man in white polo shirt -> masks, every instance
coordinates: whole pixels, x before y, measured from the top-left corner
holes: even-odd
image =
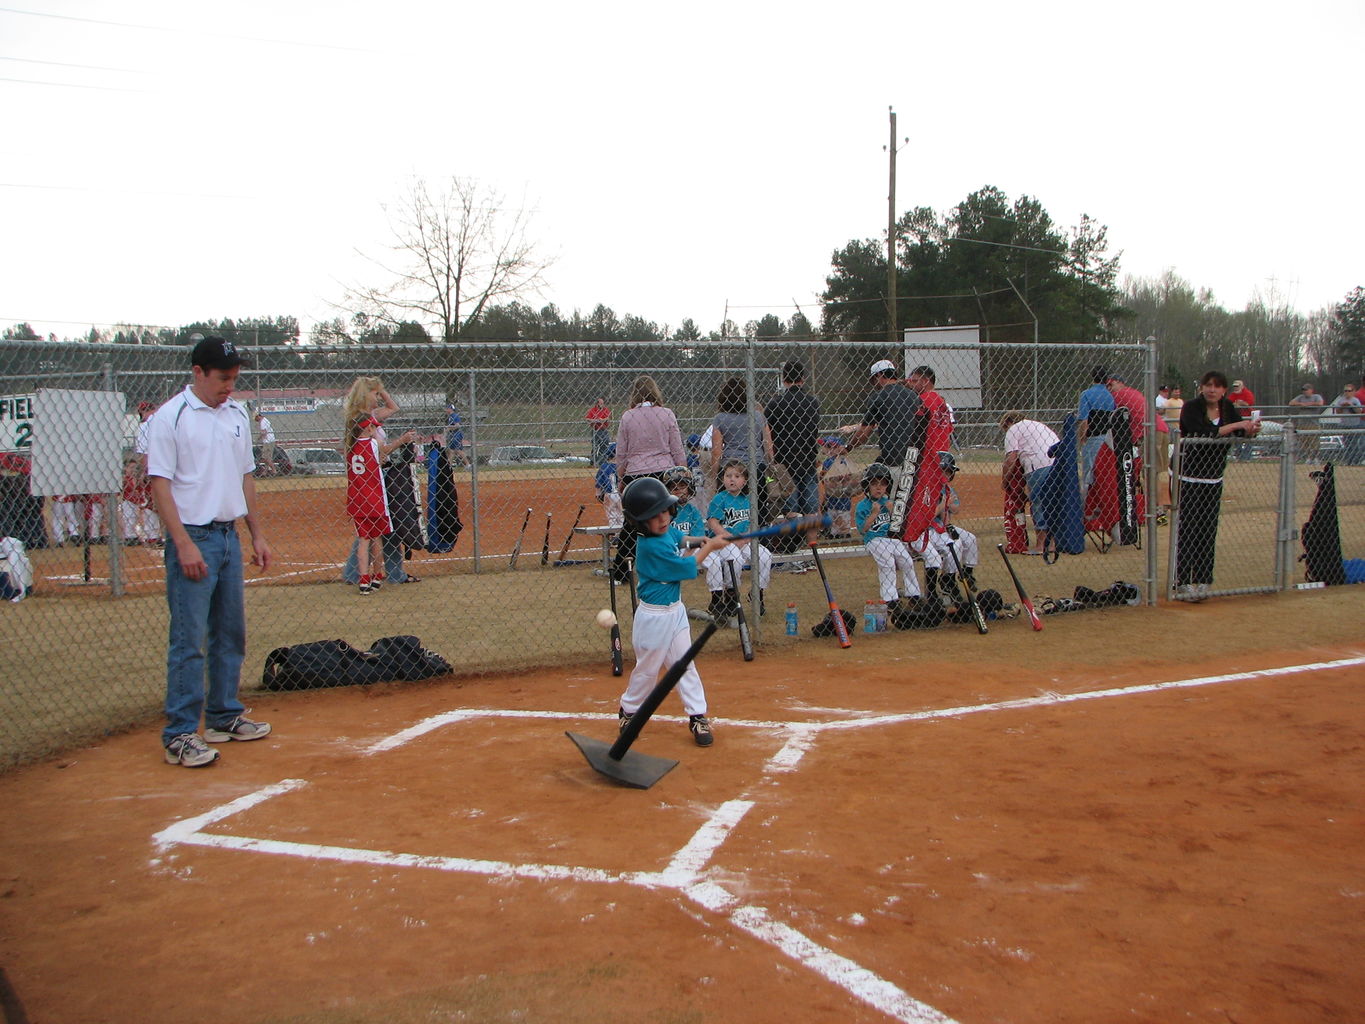
[[[237,695],[246,639],[243,565],[236,520],[244,516],[252,542],[252,563],[268,570],[272,555],[257,518],[253,471],[251,420],[244,406],[229,398],[246,357],[222,337],[200,339],[191,355],[193,382],[159,408],[148,423],[148,471],[155,503],[166,532],[165,561],[170,618],[166,703],[167,724],[161,735],[167,763],[193,767],[209,765],[219,754],[204,743],[259,739],[271,733],[269,724],[247,720]],[[203,738],[197,733],[202,716],[205,726]]]
[[[1038,498],[1044,482],[1055,460],[1050,452],[1059,442],[1059,436],[1046,424],[1027,418],[1020,410],[1010,410],[1001,418],[1000,427],[1005,433],[1005,457],[1002,467],[1002,483],[1008,491],[1008,482],[1015,466],[1023,473],[1037,536],[1036,545],[1026,552],[1030,555],[1040,555],[1045,551],[1049,528],[1047,512]]]

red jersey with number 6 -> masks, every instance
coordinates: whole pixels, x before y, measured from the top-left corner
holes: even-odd
[[[347,468],[348,482],[346,511],[349,516],[358,519],[376,519],[387,518],[389,514],[383,476],[380,468],[378,442],[375,438],[360,438],[349,452]]]

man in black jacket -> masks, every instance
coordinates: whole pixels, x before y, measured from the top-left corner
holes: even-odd
[[[810,514],[818,512],[818,496],[817,473],[821,460],[817,443],[819,431],[820,401],[805,391],[805,372],[802,362],[791,360],[785,363],[782,370],[785,391],[766,406],[765,413],[772,435],[775,462],[784,465],[795,488],[786,503],[785,511],[789,513]]]

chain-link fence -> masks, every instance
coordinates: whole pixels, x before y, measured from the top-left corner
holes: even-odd
[[[851,519],[862,494],[857,480],[877,454],[878,433],[845,454],[831,439],[850,440],[873,398],[870,364],[889,357],[902,375],[920,363],[935,368],[937,390],[954,409],[955,526],[976,539],[977,583],[1013,601],[1013,587],[991,548],[1006,541],[1001,414],[1014,409],[1060,433],[1101,365],[1150,398],[1156,391],[1154,352],[1143,346],[989,344],[907,336],[907,348],[818,340],[639,343],[486,343],[463,345],[252,349],[234,395],[255,416],[256,499],[276,564],[265,575],[247,571],[248,649],[242,687],[253,689],[270,650],[307,641],[340,638],[363,650],[381,635],[414,634],[465,674],[558,664],[608,663],[608,639],[592,622],[597,609],[616,604],[629,643],[631,594],[611,581],[614,504],[620,473],[609,454],[637,377],[651,376],[676,421],[703,515],[714,490],[716,465],[734,455],[736,438],[706,447],[728,381],[750,423],[780,396],[786,362],[801,362],[805,391],[819,400],[817,443],[804,457],[820,488],[791,507],[817,504],[836,524],[821,545],[841,605],[856,611],[879,596],[877,571]],[[6,342],[0,344],[0,445],[6,452],[0,494],[0,535],[21,541],[32,569],[32,595],[0,610],[0,642],[8,667],[0,687],[0,766],[37,756],[153,717],[164,697],[167,630],[164,556],[138,445],[142,421],[190,382],[189,355],[183,348]],[[1150,403],[1138,430],[1140,459],[1114,458],[1095,494],[1132,479],[1136,499],[1116,523],[1099,507],[1082,510],[1088,529],[1081,553],[1021,560],[1031,592],[1062,609],[1079,586],[1100,592],[1123,580],[1153,601],[1174,586],[1167,539],[1167,435],[1154,433]],[[1297,534],[1317,493],[1304,432],[1289,428],[1230,458],[1216,543],[1218,591],[1276,589],[1302,578]],[[379,593],[361,596],[343,447],[348,400],[387,410],[381,426],[391,442],[412,431],[416,441],[392,453],[385,477],[397,532],[383,543],[386,578]],[[803,551],[775,544],[760,617],[756,581],[743,579],[755,639],[762,648],[807,641],[826,604],[818,578],[805,573]],[[1364,471],[1342,455],[1334,478],[1345,558],[1365,550]],[[755,481],[773,476],[762,439],[739,447]],[[791,450],[794,423],[771,422],[778,450]],[[684,585],[688,607],[708,607],[706,583]],[[791,603],[799,615],[800,638],[785,636],[781,611]],[[386,400],[356,381],[379,377]],[[780,496],[759,510],[773,516],[787,507]]]

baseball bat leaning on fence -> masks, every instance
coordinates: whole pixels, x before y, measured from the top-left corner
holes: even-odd
[[[1011,577],[1021,604],[1028,616],[1034,631],[1040,631],[1044,628],[1041,619],[1025,590],[1007,555],[1003,544],[997,544],[997,548]]]
[[[985,635],[988,631],[985,616],[977,600],[977,594],[975,585],[971,578],[965,573],[953,542],[949,541],[947,546],[956,567],[957,576],[962,585],[973,621],[979,634]]]
[[[851,642],[842,613],[835,599],[821,558],[816,543],[808,543],[826,594],[832,624],[841,648],[851,648]]]
[[[613,621],[610,631],[610,654],[613,676],[621,676],[623,672],[622,640],[617,613],[616,590],[616,585],[609,571],[606,578],[610,596],[609,604],[613,617]]]
[[[541,567],[547,566],[549,562],[550,546],[550,538],[552,514],[547,512],[541,560]]]
[[[726,537],[728,541],[735,542],[752,539],[796,534],[826,528],[832,525],[832,517],[816,514],[780,520],[770,525],[753,531]],[[697,537],[690,537],[686,539],[687,546],[698,547],[703,543],[705,538]]]
[[[532,512],[532,508],[528,507],[526,511],[522,526],[510,557],[509,564],[509,569],[516,569],[517,562]]]
[[[556,560],[556,566],[564,564],[575,532],[580,522],[586,506],[580,503],[576,517]]]
[[[754,657],[754,651],[748,623],[739,591],[738,574],[734,562],[726,558],[723,562],[723,571],[731,591],[735,595],[737,623],[742,652],[744,661],[752,661]]]

